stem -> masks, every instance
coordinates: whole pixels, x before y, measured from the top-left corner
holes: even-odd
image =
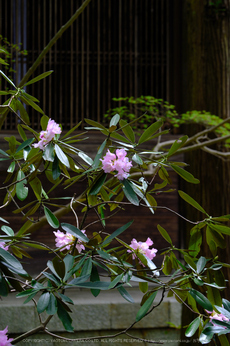
[[[18,87],[22,87],[28,80],[29,78],[37,68],[39,64],[40,64],[44,57],[49,51],[51,48],[57,41],[62,35],[73,23],[85,9],[91,0],[85,0],[83,3],[77,10],[72,17],[68,20],[66,24],[63,25],[50,41],[40,54],[36,60],[24,76],[20,82],[18,86]]]

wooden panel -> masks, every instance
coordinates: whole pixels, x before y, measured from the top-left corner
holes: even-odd
[[[33,77],[47,70],[54,70],[52,76],[33,86],[29,86],[26,90],[40,100],[40,105],[47,115],[63,125],[63,129],[68,129],[86,117],[99,121],[103,121],[103,114],[111,107],[118,105],[112,101],[112,97],[150,95],[168,100],[169,51],[168,44],[170,39],[169,24],[169,14],[173,1],[161,0],[93,0],[73,25],[64,33],[62,38],[54,45],[36,71]],[[56,32],[70,17],[81,4],[82,0],[28,0],[0,0],[0,10],[8,20],[0,22],[0,33],[14,43],[22,43],[22,47],[28,50],[28,55],[22,59],[17,53],[15,67],[17,74],[14,79],[17,83],[22,76]],[[40,114],[30,109],[29,113],[32,118],[32,124],[35,128],[39,126]],[[10,117],[5,126],[6,129],[14,129],[16,125],[14,117]]]

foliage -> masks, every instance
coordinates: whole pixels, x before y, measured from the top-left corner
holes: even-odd
[[[214,130],[215,136],[230,136],[230,124],[226,122],[222,124],[223,119],[206,111],[199,111],[195,110],[189,111],[180,115],[177,112],[174,105],[169,104],[168,102],[161,99],[158,99],[152,96],[141,96],[137,98],[129,97],[112,98],[114,101],[126,103],[124,105],[108,110],[104,117],[106,121],[109,120],[117,113],[121,116],[121,118],[127,121],[135,121],[138,117],[142,116],[141,119],[136,121],[133,127],[135,129],[142,128],[140,129],[146,128],[158,119],[162,119],[167,127],[171,126],[176,127],[187,124],[196,124],[206,127],[204,128],[218,127]],[[225,139],[225,145],[229,148],[230,139]]]
[[[182,249],[175,247],[169,233],[159,224],[158,231],[168,244],[166,249],[149,248],[154,244],[149,237],[145,243],[133,239],[129,245],[119,238],[128,228],[131,233],[132,220],[116,229],[110,234],[107,229],[113,215],[133,204],[140,209],[148,208],[153,218],[158,209],[157,197],[159,192],[170,193],[167,186],[171,184],[169,168],[190,183],[199,184],[198,180],[184,168],[185,163],[172,161],[173,156],[177,154],[188,144],[189,138],[185,136],[171,142],[169,148],[162,151],[144,149],[145,143],[157,141],[162,137],[162,128],[170,115],[175,116],[174,108],[165,103],[165,117],[159,117],[138,136],[132,131],[135,120],[128,123],[117,114],[113,116],[107,126],[86,118],[86,131],[97,130],[105,136],[93,159],[77,148],[77,142],[85,140],[84,133],[76,132],[80,123],[64,135],[60,132],[62,127],[46,116],[37,104],[38,100],[24,91],[24,87],[49,76],[52,70],[34,78],[21,87],[17,87],[2,70],[2,75],[13,89],[0,92],[9,98],[1,107],[1,113],[6,117],[9,111],[19,118],[18,133],[22,140],[17,140],[15,136],[5,137],[8,147],[6,151],[0,150],[1,161],[8,161],[7,177],[1,188],[7,192],[0,208],[8,208],[12,203],[16,208],[13,213],[20,214],[24,223],[19,229],[13,230],[7,220],[1,218],[0,267],[0,295],[4,297],[16,290],[18,298],[23,298],[25,303],[34,300],[39,317],[46,311],[46,318],[40,326],[40,330],[47,331],[46,327],[53,315],[57,315],[68,333],[73,331],[70,306],[74,302],[67,296],[70,288],[78,287],[88,289],[96,298],[101,291],[115,289],[130,303],[134,302],[126,288],[138,281],[143,297],[134,323],[124,330],[124,334],[136,323],[146,316],[162,302],[166,293],[187,306],[194,312],[195,318],[186,329],[185,336],[190,337],[199,330],[200,343],[207,343],[217,334],[222,340],[230,330],[230,303],[221,298],[221,293],[227,286],[221,269],[229,265],[218,260],[217,250],[225,248],[224,236],[230,236],[230,228],[224,224],[230,219],[230,215],[212,217],[192,198],[183,191],[178,191],[181,200],[199,210],[204,216],[203,220],[195,222],[187,220],[192,226],[188,249]],[[27,252],[30,247],[52,251],[53,260],[47,262],[47,269],[34,278],[23,267],[23,258],[31,256]],[[44,221],[55,231],[57,249],[50,249],[47,245],[31,240],[31,234],[39,230]],[[41,113],[41,133],[37,133],[30,125],[30,119],[23,103]],[[100,232],[93,231],[93,224],[88,222],[89,210],[95,210],[98,219],[94,221],[100,224]],[[200,254],[201,243],[206,241],[212,255],[207,259]],[[75,224],[64,223],[61,219],[65,212],[73,212]],[[84,183],[84,191],[78,195],[71,193],[79,179]],[[153,260],[156,255],[162,258],[160,267],[156,267]],[[43,185],[46,178],[52,186],[47,192]],[[34,193],[33,201],[27,202],[30,190]],[[58,188],[59,196],[54,199],[51,193]],[[62,210],[62,200],[66,200],[70,203]],[[66,198],[61,194],[66,188],[70,195]],[[160,301],[154,305],[157,292],[161,296]],[[16,343],[25,338],[23,334],[12,342]],[[154,182],[157,175],[161,182]],[[38,332],[36,327],[30,334]],[[83,215],[80,219],[79,212]]]

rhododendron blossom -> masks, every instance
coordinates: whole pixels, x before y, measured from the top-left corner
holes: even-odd
[[[107,173],[114,171],[118,173],[114,175],[120,180],[126,179],[129,175],[129,171],[132,166],[132,162],[126,157],[127,153],[125,149],[118,149],[116,150],[116,154],[110,152],[109,148],[105,156],[101,160],[102,164],[102,168],[106,174]]]
[[[11,338],[9,340],[6,334],[8,333],[8,325],[4,330],[0,331],[0,346],[10,346],[12,345],[11,342],[12,341],[14,340]]]
[[[49,119],[46,131],[41,131],[40,134],[40,141],[37,143],[33,144],[33,145],[36,149],[37,147],[41,149],[42,150],[44,150],[45,146],[54,138],[55,134],[59,134],[61,133],[61,129],[59,125],[53,120]]]
[[[212,312],[207,310],[205,311],[210,314],[209,318],[213,325],[215,325],[214,321],[217,320],[225,322],[228,322],[229,320],[228,318],[221,313],[217,313],[217,312],[213,310]]]
[[[9,247],[9,246],[6,245],[5,242],[1,242],[0,240],[0,248],[2,248],[7,251]]]
[[[139,253],[143,254],[151,260],[155,257],[158,250],[154,248],[150,249],[148,248],[153,245],[153,241],[148,237],[146,241],[147,242],[143,242],[139,241],[139,243],[134,237],[132,240],[130,245],[129,246],[133,248],[133,249],[138,251]],[[135,253],[133,253],[132,257],[133,257],[134,260],[137,257]],[[128,250],[128,252],[133,252],[130,250]]]
[[[55,241],[56,243],[56,247],[62,247],[62,250],[65,250],[63,249],[69,250],[71,246],[74,242],[76,238],[72,234],[68,233],[64,233],[58,230],[57,232],[53,232],[56,237]],[[81,253],[82,250],[85,250],[85,248],[81,241],[82,240],[78,240],[76,247],[79,253]],[[85,234],[85,230],[81,230],[82,233]]]

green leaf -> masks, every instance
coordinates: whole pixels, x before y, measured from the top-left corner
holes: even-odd
[[[230,312],[224,308],[222,307],[218,307],[220,306],[215,305],[215,308],[218,312],[219,310],[219,313],[223,314],[223,315],[229,319],[230,319]]]
[[[144,142],[148,141],[149,138],[163,125],[163,121],[161,120],[159,120],[148,127],[141,136],[138,142],[138,145],[142,144]]]
[[[29,95],[25,93],[24,92],[23,96],[20,96],[21,100],[26,104],[31,106],[32,107],[37,111],[42,114],[44,114],[43,110],[33,101],[31,95]]]
[[[14,236],[14,231],[8,226],[3,225],[1,228],[1,230],[5,233],[10,236]]]
[[[192,337],[195,333],[199,327],[201,320],[200,322],[200,318],[199,316],[191,322],[185,332],[185,336],[188,337]]]
[[[85,152],[80,151],[78,154],[79,157],[84,161],[91,166],[92,166],[94,162],[89,156],[84,153]]]
[[[52,176],[54,180],[58,179],[61,173],[61,171],[59,167],[59,161],[56,155],[55,156],[54,161],[52,167]]]
[[[73,235],[77,238],[84,242],[88,242],[89,240],[78,228],[70,224],[66,223],[61,223],[61,227],[67,232]]]
[[[51,293],[50,292],[49,300],[46,310],[47,314],[50,315],[55,315],[57,311],[57,301],[55,296]]]
[[[202,234],[201,229],[197,226],[195,226],[191,231],[189,242],[189,247],[187,248],[191,251],[189,253],[192,257],[196,257],[199,252],[200,252],[200,248],[202,241]]]
[[[69,332],[73,332],[72,321],[71,317],[70,316],[63,306],[61,302],[58,299],[57,301],[57,314],[63,325],[65,329]]]
[[[28,183],[30,184],[30,185],[33,190],[33,191],[35,195],[39,202],[40,200],[41,202],[42,188],[42,187],[40,179],[37,177],[36,177]]]
[[[15,161],[11,162],[11,163],[7,170],[8,173],[13,173],[15,169]]]
[[[179,175],[186,181],[191,183],[198,184],[200,182],[197,178],[196,179],[193,175],[182,168],[174,164],[171,164],[171,166],[175,172]]]
[[[213,309],[212,305],[208,299],[200,292],[194,289],[190,289],[189,292],[189,293],[195,300],[195,301],[205,309],[209,311],[213,311]]]
[[[201,212],[207,215],[209,215],[206,212],[194,199],[184,192],[180,190],[178,190],[178,192],[181,198],[185,200],[188,203]]]
[[[203,270],[207,262],[207,259],[205,257],[201,256],[198,261],[196,265],[197,266],[197,270],[196,270],[199,275]]]
[[[50,297],[50,293],[48,292],[46,292],[42,294],[39,299],[37,303],[37,310],[40,315],[47,307],[49,303]]]
[[[9,155],[1,149],[0,150],[0,154],[1,154],[9,158]]]
[[[223,306],[226,310],[230,312],[230,303],[227,299],[223,298],[222,300]]]
[[[184,255],[184,260],[185,260],[187,264],[189,264],[190,267],[195,271],[196,271],[196,265],[192,258],[190,256],[186,255]]]
[[[44,208],[45,215],[49,224],[52,228],[56,228],[55,229],[59,227],[59,222],[55,215],[51,212],[51,210],[46,207],[45,205]]]
[[[32,84],[50,75],[53,71],[52,70],[50,71],[45,72],[38,76],[34,78],[28,82],[23,86],[26,86]]]
[[[121,286],[117,288],[118,291],[124,299],[131,303],[135,303],[134,299],[132,297],[128,292],[123,286]]]
[[[93,167],[95,169],[99,166],[100,160],[101,156],[102,158],[103,151],[106,145],[107,141],[108,140],[104,140],[99,149],[93,162],[92,168]]]
[[[90,280],[91,282],[100,281],[100,279],[98,271],[96,266],[94,265],[93,264],[91,273],[90,278]],[[96,297],[99,295],[100,291],[99,289],[91,289],[91,292],[95,298]]]
[[[154,291],[145,302],[141,307],[138,312],[136,316],[136,322],[140,321],[147,313],[149,310],[153,302],[156,297],[157,293],[157,291]]]
[[[121,129],[127,138],[133,143],[135,143],[135,135],[132,129],[132,128],[125,120],[121,119],[120,122]]]
[[[102,172],[93,182],[91,186],[90,185],[89,195],[97,195],[101,189],[106,179],[107,175],[106,173]]]
[[[109,127],[116,126],[117,126],[118,122],[119,122],[120,118],[119,114],[115,114],[111,119],[110,122]]]
[[[131,221],[119,228],[109,236],[103,241],[102,246],[104,246],[110,243],[114,238],[118,236],[126,230],[133,222],[134,221]]]
[[[109,289],[113,288],[122,281],[122,279],[124,275],[123,273],[119,275],[117,275],[117,277],[112,281],[111,282],[109,286]]]
[[[66,167],[70,168],[69,162],[67,157],[61,148],[56,144],[55,145],[55,151],[58,158]]]
[[[1,248],[0,249],[0,259],[1,259],[10,267],[14,268],[16,273],[22,273],[21,275],[27,276],[28,278],[28,274],[24,271],[22,266],[20,262],[12,255],[7,251]]]
[[[138,164],[139,165],[143,165],[143,162],[141,158],[138,154],[135,153],[132,157],[132,160]]]
[[[22,201],[26,199],[28,195],[28,186],[27,188],[24,184],[26,183],[26,179],[21,181],[17,183],[16,184],[16,194],[18,198],[18,199]],[[23,171],[21,170],[20,169],[17,175],[17,181],[18,181],[24,178],[25,176]]]
[[[123,184],[122,188],[126,197],[130,202],[131,203],[137,206],[139,206],[139,201],[137,196],[133,189],[132,185],[130,181],[126,179],[125,178],[122,182]]]
[[[184,136],[180,138],[175,141],[169,150],[167,156],[168,158],[173,155],[176,151],[184,145],[188,138],[188,136]]]
[[[230,235],[230,227],[228,227],[223,225],[215,224],[211,224],[210,222],[209,226],[212,230],[213,229],[218,232],[228,235]]]
[[[28,125],[30,125],[30,120],[27,112],[22,103],[18,100],[16,102],[16,107],[18,111],[19,109],[21,119]]]
[[[51,142],[47,145],[46,146],[43,152],[43,159],[47,161],[53,162],[55,158],[54,147],[53,143]]]
[[[90,124],[91,126],[104,130],[108,133],[109,133],[107,129],[102,125],[98,122],[94,121],[90,119],[84,118],[86,119],[84,119],[86,123]]]
[[[1,296],[6,297],[8,295],[9,289],[8,285],[6,281],[2,276],[1,278],[1,272],[0,275],[0,298]]]
[[[170,243],[171,246],[173,246],[171,238],[165,229],[158,224],[157,227],[160,233],[165,240],[169,243]]]
[[[27,140],[27,137],[21,125],[19,123],[18,127],[17,125],[18,131],[20,135],[24,142],[25,141]]]
[[[74,257],[72,256],[73,255],[67,254],[63,260],[65,264],[65,275],[63,279],[63,281],[67,281],[70,277],[71,275],[71,271],[73,267],[74,263]]]
[[[3,71],[0,70],[0,74],[7,80],[8,84],[9,82],[16,90],[17,88],[14,84],[3,72]]]
[[[75,281],[74,285],[78,287],[86,288],[91,289],[108,290],[109,288],[110,282],[101,281],[89,282],[76,283],[76,280],[78,279],[74,279]],[[68,283],[71,284],[71,283],[72,282]]]

